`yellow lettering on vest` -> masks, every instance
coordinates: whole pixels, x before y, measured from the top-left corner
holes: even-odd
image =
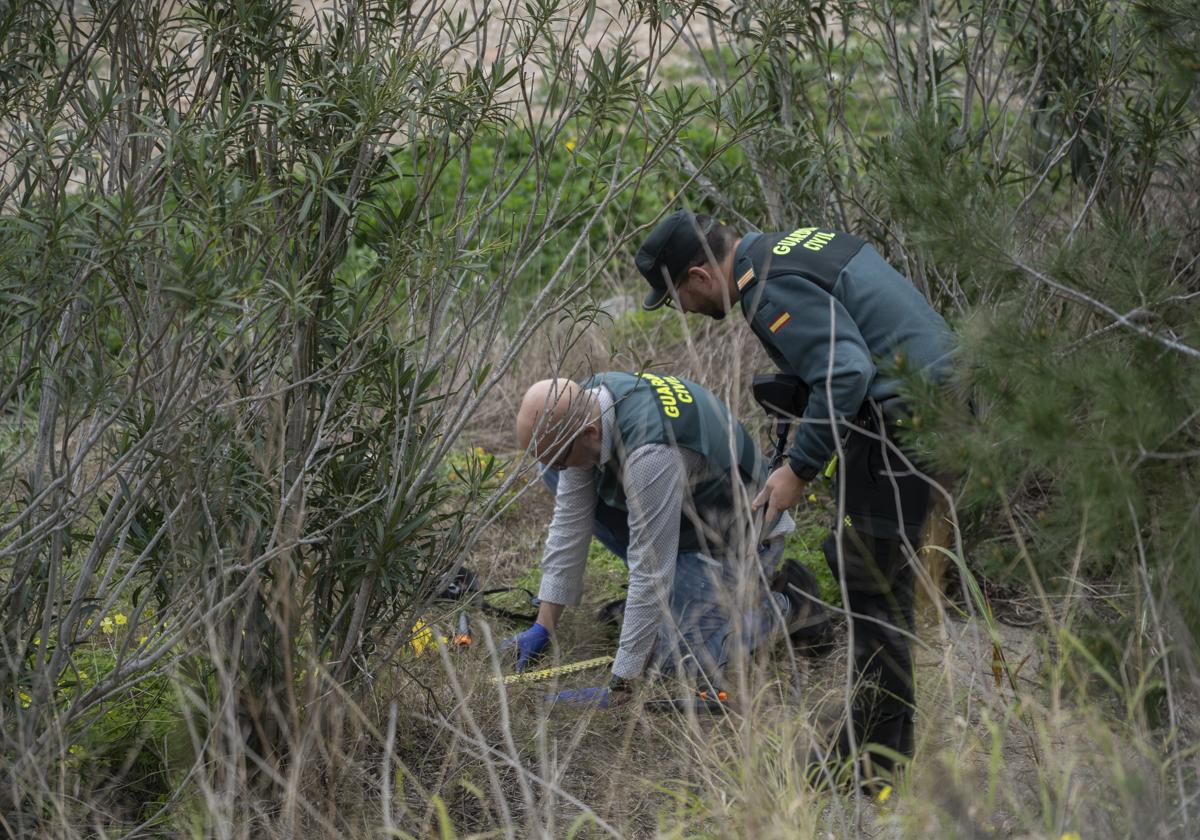
[[[804,243],[804,248],[814,251],[819,251],[830,241],[835,238],[835,234],[831,232],[819,232],[814,235],[810,241]]]
[[[665,378],[665,382],[669,383],[674,392],[677,399],[680,403],[692,403],[693,399],[683,382],[676,377],[670,376]]]
[[[638,375],[644,379],[654,388],[662,406],[665,415],[671,418],[680,418],[679,403],[692,403],[693,399],[683,382],[676,377],[670,376],[664,378],[650,373],[642,373]]]
[[[806,227],[794,231],[779,241],[772,250],[774,254],[783,255],[789,254],[794,246],[802,241],[818,229],[814,227]]]

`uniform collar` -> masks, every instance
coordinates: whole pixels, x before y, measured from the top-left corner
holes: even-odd
[[[747,232],[741,239],[735,251],[735,262],[743,258],[748,259],[747,252],[754,242],[762,236],[762,232]]]

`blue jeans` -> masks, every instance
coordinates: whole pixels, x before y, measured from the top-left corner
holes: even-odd
[[[714,559],[696,551],[679,551],[669,603],[669,611],[660,624],[658,646],[650,668],[664,674],[678,673],[719,688],[724,685],[723,674],[730,662],[745,656],[781,632],[788,607],[784,595],[768,591],[767,585],[784,551],[784,538],[777,538],[757,548],[757,569],[751,564],[735,562],[736,555]],[[626,512],[598,500],[592,535],[628,566],[627,551],[630,539]],[[552,493],[556,493],[559,475],[555,470],[543,469],[542,478]]]

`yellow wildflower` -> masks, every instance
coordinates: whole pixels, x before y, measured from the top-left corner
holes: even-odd
[[[1082,840],[1081,835],[1077,832],[1072,831],[1070,832],[1066,832],[1062,834],[1060,840]]]
[[[112,634],[114,631],[114,622],[112,617],[106,616],[100,621],[100,629],[105,634]]]
[[[568,152],[574,152],[577,143],[576,138],[572,137],[565,142],[565,147]]]
[[[19,691],[18,694],[21,705],[24,708],[29,708],[31,704],[31,698],[28,694],[23,691]]]
[[[80,756],[84,754],[84,749],[80,744],[75,744],[70,746],[68,750],[69,754],[76,756]]]
[[[143,635],[138,638],[138,645],[140,646],[145,645],[148,639],[148,635]]]
[[[884,804],[889,800],[893,790],[891,786],[884,784],[876,794],[875,799],[878,804]]]
[[[118,626],[124,626],[127,624],[128,620],[127,616],[124,614],[119,612],[114,615],[115,624]]]
[[[78,677],[81,681],[89,679],[89,675],[87,671],[80,670],[78,673]]]

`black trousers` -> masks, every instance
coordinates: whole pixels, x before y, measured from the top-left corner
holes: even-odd
[[[836,528],[822,548],[835,577],[844,576],[848,592],[849,621],[853,630],[853,665],[857,689],[852,704],[852,725],[858,750],[872,744],[886,748],[885,752],[871,752],[876,769],[890,770],[894,764],[887,751],[910,757],[913,749],[914,690],[912,657],[907,637],[913,631],[913,572],[904,540],[915,550],[929,503],[929,483],[897,455],[896,427],[885,420],[877,405],[868,404],[873,415],[853,427],[845,443],[840,479],[845,481],[845,508],[840,545]],[[849,736],[843,731],[837,747],[848,756]]]

